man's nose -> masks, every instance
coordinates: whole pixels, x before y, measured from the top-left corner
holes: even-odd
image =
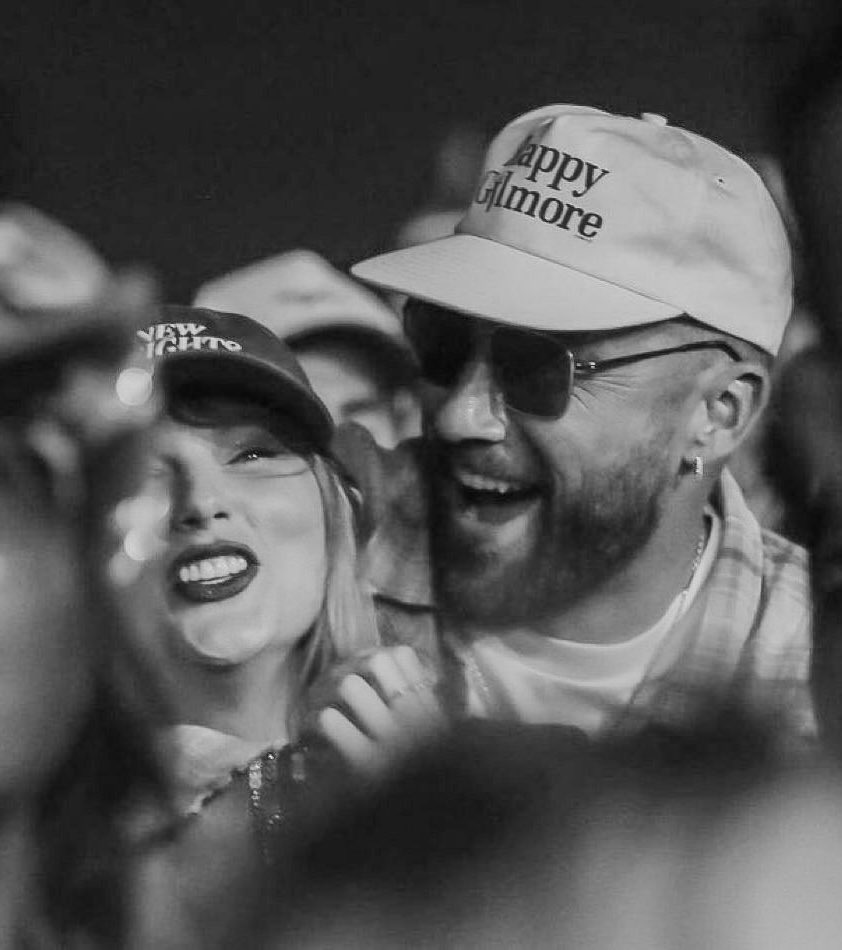
[[[436,432],[445,441],[456,442],[475,440],[496,442],[505,440],[508,420],[502,395],[495,381],[492,369],[487,356],[479,352],[465,367],[457,382],[453,385],[435,411],[433,421]]]
[[[214,521],[227,520],[230,516],[230,507],[220,475],[181,458],[173,462],[172,491],[172,525],[175,530],[199,530],[209,527]]]

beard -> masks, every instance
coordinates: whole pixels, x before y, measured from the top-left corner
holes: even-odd
[[[488,544],[481,544],[450,515],[448,495],[442,480],[432,479],[431,546],[437,599],[446,617],[458,625],[475,625],[490,629],[544,620],[592,594],[625,567],[650,540],[660,521],[664,498],[673,479],[664,445],[636,446],[624,461],[585,473],[574,490],[569,489],[563,476],[556,471],[538,498],[528,523],[524,545],[515,555]]]

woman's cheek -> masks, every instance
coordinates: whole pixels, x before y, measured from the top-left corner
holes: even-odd
[[[275,494],[271,499],[264,499],[260,523],[262,566],[266,595],[261,613],[276,637],[285,642],[306,632],[315,621],[324,601],[327,566],[325,519],[322,498],[313,476],[293,490]]]
[[[254,523],[259,526],[264,566],[272,576],[276,589],[287,597],[302,602],[322,602],[327,571],[326,528],[323,501],[314,475],[308,473],[307,477],[298,478],[295,485],[285,485],[283,491],[266,491],[253,497]]]
[[[309,472],[307,476],[296,479],[296,484],[284,486],[284,490],[267,490],[268,486],[264,486],[261,492],[253,494],[250,503],[253,507],[253,519],[256,524],[266,526],[276,544],[297,543],[312,543],[317,540],[324,541],[325,523],[322,499],[314,476]]]

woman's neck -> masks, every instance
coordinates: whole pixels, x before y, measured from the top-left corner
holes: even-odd
[[[299,686],[301,673],[299,652],[294,650],[284,655],[262,655],[234,668],[203,666],[196,664],[181,670],[177,682],[172,683],[176,717],[179,722],[201,725],[252,741],[276,742],[288,740],[289,719]]]

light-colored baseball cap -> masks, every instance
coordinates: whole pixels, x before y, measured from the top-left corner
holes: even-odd
[[[300,249],[280,254],[228,273],[201,286],[195,295],[194,306],[245,314],[261,323],[283,339],[294,342],[295,338],[328,329],[355,329],[382,335],[401,347],[407,347],[397,315],[385,303],[363,286],[341,273],[318,254],[308,250]]]
[[[772,199],[756,172],[738,157],[700,135],[670,125],[662,116],[646,113],[639,119],[574,105],[552,105],[529,112],[507,125],[491,144],[471,206],[452,236],[365,260],[351,269],[356,276],[373,284],[461,312],[511,324],[552,331],[593,331],[619,329],[672,319],[682,314],[776,353],[792,308],[791,256],[783,223]]]

